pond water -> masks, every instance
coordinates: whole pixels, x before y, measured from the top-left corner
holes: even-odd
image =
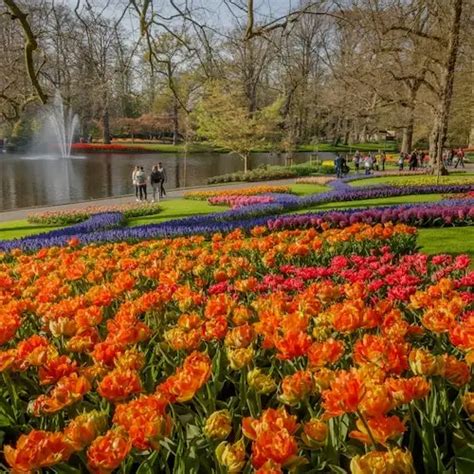
[[[214,153],[196,153],[188,155],[186,161],[182,154],[165,153],[145,154],[126,154],[98,153],[69,159],[49,156],[24,156],[17,154],[0,154],[0,211],[21,208],[69,203],[129,194],[134,192],[131,180],[131,173],[135,165],[143,166],[148,175],[152,166],[161,161],[166,170],[168,179],[166,189],[203,185],[207,183],[207,178],[243,169],[242,159],[234,155]],[[251,156],[249,164],[250,169],[266,164],[284,164],[285,158],[276,154],[260,153]],[[309,160],[309,153],[296,153],[294,159],[294,163],[301,163]],[[331,159],[332,153],[319,153],[321,159]]]

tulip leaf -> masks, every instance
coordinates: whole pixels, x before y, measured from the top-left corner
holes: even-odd
[[[454,457],[457,474],[470,474],[474,472],[474,436],[468,428],[459,421],[456,426],[453,432],[453,441],[452,445],[455,455]]]

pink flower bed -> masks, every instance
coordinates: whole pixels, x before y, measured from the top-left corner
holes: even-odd
[[[276,201],[272,196],[266,195],[245,196],[229,195],[220,195],[208,199],[208,202],[212,205],[226,205],[230,206],[234,209],[240,208],[256,204],[266,204],[271,203]]]

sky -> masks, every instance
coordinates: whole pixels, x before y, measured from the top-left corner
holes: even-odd
[[[235,24],[235,19],[223,0],[189,0],[190,4],[197,8],[204,19],[214,27],[229,27]],[[298,4],[299,0],[255,0],[255,9],[258,14],[257,18],[263,19],[267,19],[271,17],[278,17],[286,14],[290,9]],[[120,14],[123,10],[123,6],[127,0],[109,0],[110,5],[105,14],[112,18]],[[172,11],[167,0],[153,0],[156,12],[161,8],[165,14]],[[100,9],[108,0],[89,0],[89,4]],[[72,7],[76,6],[78,0],[56,0],[55,4],[64,3]],[[130,28],[132,19],[128,18],[125,22]],[[246,4],[245,0],[234,0],[234,3],[240,2]],[[233,8],[234,13],[239,13],[239,9]],[[177,4],[183,3],[183,0],[177,0]],[[81,0],[81,4],[85,4],[85,0]]]

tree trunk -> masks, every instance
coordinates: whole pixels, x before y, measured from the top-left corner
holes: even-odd
[[[415,105],[416,91],[412,89],[410,106],[406,108],[407,114],[407,121],[406,125],[403,129],[402,146],[401,151],[405,153],[411,153],[413,146],[413,140],[415,117]]]
[[[472,98],[471,119],[471,127],[469,139],[469,146],[470,148],[474,148],[474,58],[472,61],[472,68],[471,66],[472,72],[472,93],[471,91]]]
[[[446,60],[440,80],[440,89],[438,110],[435,119],[435,124],[438,129],[436,135],[436,155],[430,159],[434,158],[437,165],[438,174],[445,172],[442,160],[443,150],[446,139],[449,120],[449,113],[451,105],[453,88],[454,75],[459,46],[459,34],[460,30],[462,9],[464,0],[453,0],[451,17],[446,28],[448,35],[448,41],[446,55]],[[430,142],[430,150],[432,145]]]
[[[176,145],[178,140],[179,134],[179,126],[178,107],[178,103],[176,99],[176,97],[173,101],[173,145]]]
[[[106,144],[110,144],[111,142],[110,130],[109,113],[108,107],[107,106],[104,108],[102,120],[103,126],[103,143]]]
[[[248,171],[248,162],[249,154],[243,154],[242,157],[244,164],[244,173],[247,173]]]

